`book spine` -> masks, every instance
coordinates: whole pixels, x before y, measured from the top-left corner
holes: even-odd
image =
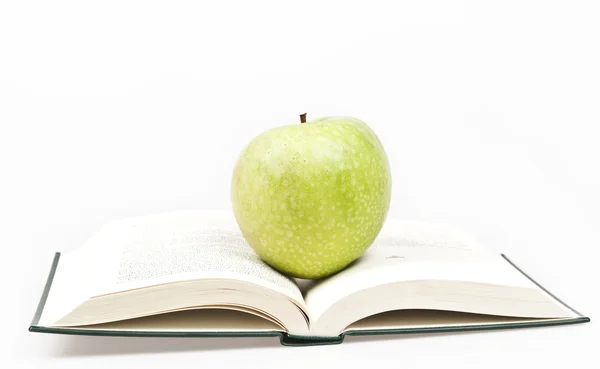
[[[326,345],[341,344],[344,339],[344,335],[330,337],[310,336],[299,336],[283,333],[280,337],[280,341],[282,345],[287,346],[303,346]]]

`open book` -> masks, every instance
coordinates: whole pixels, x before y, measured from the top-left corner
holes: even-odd
[[[281,274],[264,263],[245,241],[232,214],[221,211],[182,211],[125,219],[108,224],[76,250],[55,256],[48,280],[30,329],[39,332],[102,335],[158,336],[243,336],[280,335],[282,344],[340,343],[346,334],[370,334],[498,328],[588,322],[589,318],[583,316],[560,301],[523,273],[505,257],[485,248],[468,235],[446,226],[388,219],[375,242],[362,257],[340,272],[321,281],[298,281]]]

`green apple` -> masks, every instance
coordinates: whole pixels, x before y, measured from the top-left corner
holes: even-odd
[[[380,140],[367,124],[353,117],[325,117],[307,122],[302,114],[302,124],[285,125],[268,130],[257,136],[243,149],[236,162],[232,178],[231,197],[234,215],[245,238],[261,259],[274,268],[292,277],[318,279],[340,271],[362,255],[371,245],[379,233],[387,217],[391,196],[391,174],[388,159]]]

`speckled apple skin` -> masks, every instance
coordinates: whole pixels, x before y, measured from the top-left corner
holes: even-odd
[[[267,131],[254,138],[242,151],[235,165],[232,181],[231,198],[235,218],[246,240],[263,260],[276,269],[290,276],[309,279],[318,279],[340,271],[363,254],[371,245],[379,233],[387,217],[391,196],[391,174],[388,159],[380,141],[374,132],[361,120],[351,117],[326,117],[299,124],[282,126]]]

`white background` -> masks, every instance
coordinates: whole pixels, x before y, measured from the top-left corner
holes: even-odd
[[[2,256],[2,361],[38,368],[144,367],[149,368],[236,366],[241,367],[373,367],[379,361],[390,361],[390,366],[481,367],[512,367],[548,363],[593,368],[598,341],[598,249],[600,245],[600,21],[600,9],[596,1],[362,1],[255,1],[145,1],[59,2],[2,1],[0,7],[0,220]],[[141,339],[76,337],[27,333],[54,252],[75,249],[105,222],[119,217],[186,208],[229,208],[229,182],[238,151],[253,137],[268,128],[298,122],[298,114],[307,111],[310,118],[328,115],[353,115],[366,121],[382,139],[392,165],[394,183],[390,216],[447,223],[465,230],[513,260],[555,294],[593,319],[588,325],[429,336],[350,338],[343,345],[302,348],[280,347],[276,339]],[[586,358],[589,364],[574,364]]]

